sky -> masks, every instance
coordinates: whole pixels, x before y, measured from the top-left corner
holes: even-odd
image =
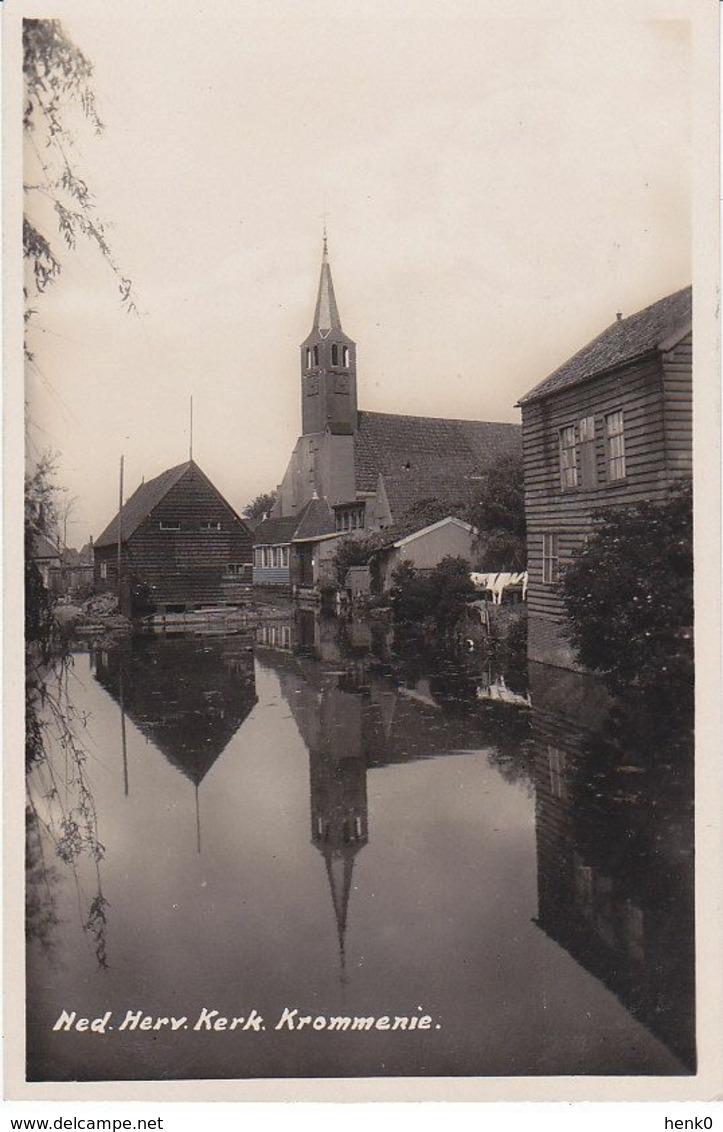
[[[78,115],[70,115],[80,170],[92,188],[118,264],[132,278],[141,314],[125,313],[113,274],[89,246],[62,253],[63,275],[38,301],[30,333],[35,362],[26,375],[31,456],[49,448],[60,453],[58,479],[77,500],[68,528],[68,543],[78,546],[101,532],[117,508],[119,457],[124,454],[126,496],[141,482],[188,458],[190,395],[194,398],[194,458],[236,509],[280,482],[300,428],[300,345],[312,325],[326,213],[332,271],[344,330],[357,342],[359,407],[380,411],[519,422],[515,401],[622,313],[630,314],[691,282],[690,34],[687,22],[624,19],[612,12],[592,20],[486,18],[486,5],[442,8],[422,19],[371,6],[365,16],[314,16],[311,5],[300,2],[267,19],[251,4],[202,11],[188,4],[176,20],[159,4],[137,20],[124,11],[69,9],[65,31],[94,63],[93,83],[105,133],[97,139]],[[49,239],[63,251],[51,219],[39,213]]]

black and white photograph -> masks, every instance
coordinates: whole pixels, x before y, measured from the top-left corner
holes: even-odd
[[[410,2],[191,5],[70,3],[28,6],[10,1],[4,32],[4,118],[22,156],[6,179],[18,270],[6,343],[19,343],[19,377],[7,399],[5,431],[21,452],[11,513],[23,506],[18,594],[4,584],[23,633],[15,669],[25,727],[19,719],[8,795],[25,872],[11,1004],[18,1094],[49,1099],[102,1084],[245,1083],[336,1081],[417,1082],[478,1083],[527,1082],[530,1099],[564,1098],[568,1080],[645,1086],[687,1100],[720,1070],[720,1045],[703,1036],[719,1008],[719,979],[707,979],[719,942],[702,869],[721,832],[710,804],[720,795],[719,740],[706,729],[721,693],[708,646],[720,616],[718,448],[703,445],[719,406],[714,341],[719,291],[705,254],[719,238],[695,151],[717,134],[703,65],[713,3],[580,5]]]

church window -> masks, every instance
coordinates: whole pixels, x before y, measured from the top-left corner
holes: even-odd
[[[319,348],[317,344],[313,348],[313,357],[314,365],[317,366],[319,365]]]
[[[348,368],[350,358],[349,349],[347,346],[343,346],[343,366]]]
[[[312,353],[310,348],[306,348],[305,355],[306,353],[306,367],[307,369],[311,368],[312,362]]]
[[[337,344],[333,344],[331,348],[331,364],[334,366],[338,365],[338,358],[339,352]]]

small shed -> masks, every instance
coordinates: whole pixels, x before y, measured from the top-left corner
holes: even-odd
[[[390,587],[392,573],[402,561],[408,561],[419,571],[431,570],[446,557],[461,557],[471,562],[474,556],[475,528],[459,518],[448,516],[432,524],[402,535],[400,531],[393,528],[383,531],[378,537],[383,543],[373,551],[371,563],[372,586],[375,590],[382,591]]]

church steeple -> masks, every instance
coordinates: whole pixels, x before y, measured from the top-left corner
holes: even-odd
[[[315,311],[313,328],[322,338],[326,338],[332,330],[342,331],[341,323],[335,296],[328,253],[328,241],[325,227],[324,231],[322,261],[318,293]]]
[[[355,344],[343,331],[334,289],[329,258],[327,234],[324,228],[321,270],[312,330],[301,347],[302,393],[302,431],[304,435],[328,432],[338,435],[354,434],[357,427],[356,363]]]

